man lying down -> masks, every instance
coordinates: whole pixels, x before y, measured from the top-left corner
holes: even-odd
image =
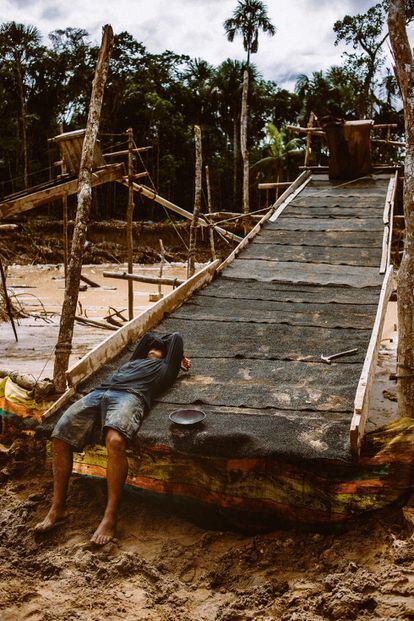
[[[88,443],[93,428],[100,425],[107,450],[107,486],[108,492],[107,503],[103,517],[90,541],[103,546],[113,538],[116,526],[118,507],[122,489],[127,476],[128,468],[126,449],[138,431],[144,416],[149,410],[154,399],[171,386],[177,377],[180,369],[189,370],[191,362],[183,355],[183,339],[178,332],[162,337],[150,332],[145,334],[138,343],[129,362],[123,365],[99,386],[70,406],[57,423],[52,434],[54,487],[52,504],[44,520],[35,526],[36,532],[46,532],[61,523],[67,516],[65,508],[67,491],[73,463],[73,451],[81,452]]]

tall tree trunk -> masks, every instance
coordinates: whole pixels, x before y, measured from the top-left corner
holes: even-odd
[[[210,182],[209,167],[207,164],[205,167],[206,180],[207,194],[208,213],[211,214],[213,210],[212,205],[211,186]],[[210,225],[209,232],[209,239],[210,243],[211,255],[213,262],[216,258],[216,254],[213,228]]]
[[[91,182],[93,163],[94,151],[99,125],[104,91],[108,70],[110,56],[113,44],[113,32],[110,24],[103,27],[102,41],[94,78],[85,135],[83,144],[78,183],[78,203],[67,277],[65,284],[65,292],[60,323],[60,327],[56,350],[54,370],[54,382],[57,392],[65,391],[66,381],[65,375],[68,366],[72,343],[75,313],[78,299],[83,253],[92,201]]]
[[[24,187],[29,188],[29,177],[28,154],[27,136],[26,113],[26,109],[24,87],[22,69],[19,61],[15,60],[15,65],[17,77],[19,104],[19,111],[21,135],[23,162],[23,169]]]
[[[249,154],[247,144],[248,105],[248,97],[249,75],[248,69],[244,69],[242,98],[241,119],[241,129],[240,133],[241,145],[241,150],[243,162],[243,213],[248,215],[249,211]]]
[[[413,298],[414,276],[414,64],[411,49],[406,30],[405,0],[390,0],[389,7],[388,22],[390,38],[395,64],[395,70],[401,91],[403,101],[407,147],[404,170],[404,213],[406,226],[403,255],[397,278],[398,322],[398,358],[397,367],[399,379],[397,385],[398,408],[400,416],[414,416],[414,382],[410,376],[414,371],[414,305]]]
[[[128,196],[127,219],[127,251],[128,273],[133,273],[133,214],[135,206],[134,197],[133,177],[134,173],[133,151],[134,145],[132,128],[127,129],[128,141]],[[134,302],[133,281],[128,279],[128,312],[129,320],[132,320],[134,315]]]
[[[187,278],[191,277],[195,271],[195,255],[198,221],[201,208],[202,180],[202,147],[201,130],[199,126],[195,124],[194,128],[195,136],[195,183],[194,185],[195,191],[193,216],[190,227],[189,252],[187,274]]]
[[[239,139],[239,119],[236,113],[233,122],[233,210],[235,210],[237,205],[238,175],[238,171],[239,151],[238,147]]]

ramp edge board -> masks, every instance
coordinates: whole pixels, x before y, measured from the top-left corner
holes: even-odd
[[[395,199],[398,180],[398,171],[396,171],[395,175],[390,179],[383,214],[384,232],[383,236],[382,251],[380,270],[380,274],[384,274],[390,264],[392,241],[393,223],[393,219]]]
[[[350,441],[351,449],[353,456],[358,458],[368,413],[370,396],[378,354],[388,301],[392,292],[394,284],[394,274],[392,266],[389,266],[386,273],[382,286],[375,320],[357,389],[354,404],[354,410],[351,422],[350,431]]]
[[[119,354],[132,338],[136,339],[160,322],[166,313],[172,312],[180,306],[196,291],[210,282],[220,262],[218,259],[209,264],[162,299],[146,310],[112,334],[87,354],[66,373],[69,386],[75,387],[80,381],[84,381],[88,378],[104,364]]]
[[[303,171],[292,183],[279,198],[269,210],[236,247],[232,252],[219,266],[216,273],[222,272],[224,268],[232,262],[260,231],[264,223],[268,220],[272,221],[276,220],[292,200],[298,195],[311,179],[311,175],[310,171]]]

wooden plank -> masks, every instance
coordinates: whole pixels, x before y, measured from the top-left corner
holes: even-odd
[[[277,245],[261,243],[257,244],[255,243],[245,250],[239,259],[253,259],[279,261],[292,261],[310,263],[322,263],[344,265],[379,267],[381,260],[381,248],[348,248],[315,246]]]
[[[198,289],[210,282],[220,261],[216,260],[197,273],[148,309],[144,311],[110,336],[86,355],[67,372],[67,379],[70,386],[76,386],[79,382],[84,380],[96,371],[104,364],[118,355],[130,340],[138,338],[161,321],[166,313],[170,313],[177,308]]]
[[[61,183],[43,190],[22,196],[13,200],[0,203],[0,219],[12,216],[32,209],[56,199],[65,196],[76,194],[78,190],[78,179],[76,178],[66,182]],[[120,179],[124,173],[124,165],[122,164],[109,165],[92,173],[92,187]]]
[[[390,220],[389,225],[389,233],[387,255],[387,267],[391,265],[391,253],[392,245],[393,229],[394,213],[395,201],[398,184],[398,169],[395,173],[394,180],[393,192],[391,198],[390,211],[389,216]]]
[[[381,235],[376,231],[293,231],[275,230],[267,226],[255,237],[255,245],[263,243],[283,246],[294,245],[324,247],[365,248],[381,248]]]
[[[369,312],[375,314],[379,298],[380,286],[355,290],[349,287],[328,287],[313,285],[299,285],[291,283],[267,283],[250,280],[243,281],[239,280],[232,280],[226,273],[196,294],[195,299],[207,297],[246,300],[246,306],[251,307],[250,300],[269,300],[269,301],[305,304],[355,304],[357,295],[357,303],[365,307],[373,305],[375,309],[369,309]]]
[[[214,321],[218,322],[229,321],[248,323],[254,323],[300,325],[339,328],[372,329],[375,317],[375,307],[371,306],[365,307],[359,304],[340,304],[294,303],[283,301],[255,300],[253,305],[245,299],[221,297],[221,298],[195,295],[173,314],[178,319],[190,319],[194,321]]]
[[[356,206],[361,207],[365,207],[368,209],[374,208],[383,209],[384,203],[384,196],[376,197],[361,197],[356,200],[355,197],[322,197],[314,196],[302,197],[300,194],[293,202],[293,206],[299,206],[311,208],[318,208],[326,206],[346,207],[351,208]]]
[[[316,188],[308,188],[303,194],[303,198],[308,197],[318,197],[322,201],[326,198],[330,197],[338,199],[342,198],[355,197],[355,199],[378,198],[384,199],[386,192],[386,188],[383,193],[380,189],[374,188],[356,189],[339,187],[337,188],[328,188],[324,189]]]
[[[374,231],[383,232],[383,224],[380,218],[376,219],[370,218],[360,218],[355,220],[348,218],[295,218],[286,215],[277,221],[268,224],[269,229],[279,230],[294,231],[300,230],[307,231]]]
[[[271,218],[276,208],[276,212],[280,207],[284,207],[280,212],[280,214],[287,205],[287,199],[294,194],[298,188],[304,187],[304,185],[310,180],[310,173],[305,171],[298,176],[298,177],[277,200],[272,207],[251,230],[243,239],[227,258],[221,263],[217,271],[219,273],[223,271],[254,238],[258,234],[265,223]]]
[[[331,265],[319,263],[308,263],[273,261],[263,261],[251,259],[237,259],[228,268],[228,276],[241,279],[253,279],[264,282],[285,282],[322,285],[346,286],[358,288],[380,286],[382,279],[377,268],[354,266]]]
[[[175,316],[165,319],[158,329],[162,334],[178,331],[183,335],[187,355],[191,358],[202,357],[223,358],[292,360],[306,362],[320,362],[322,354],[327,355],[353,348],[358,348],[358,352],[351,358],[340,358],[334,363],[340,365],[354,363],[360,371],[364,359],[370,336],[370,330],[363,330],[279,324],[262,324],[224,321],[219,324],[215,321],[193,321],[189,319],[180,319]]]
[[[383,214],[383,221],[384,225],[390,224],[389,223],[389,217],[394,189],[395,177],[392,177],[389,182],[386,198],[385,203]]]
[[[359,376],[359,365],[345,364],[340,365],[308,364],[283,360],[252,360],[193,358],[191,374],[181,376],[162,398],[182,405],[205,404],[220,406],[260,408],[272,408],[304,411],[308,410],[317,411],[352,412],[353,397]]]
[[[354,404],[354,411],[350,428],[350,440],[352,453],[356,458],[359,454],[360,448],[368,413],[370,396],[382,333],[386,312],[387,305],[394,286],[393,277],[393,267],[389,266],[382,285],[381,292],[374,325],[365,358],[364,363],[356,392]]]
[[[291,205],[291,208],[289,212],[289,217],[318,217],[343,218],[347,217],[358,218],[376,218],[381,219],[383,212],[383,206],[376,207],[368,206],[359,207],[359,202],[357,206],[343,206],[331,205],[303,206]]]
[[[384,274],[387,268],[388,245],[389,235],[389,225],[385,226],[384,227],[382,246],[382,252],[379,272],[380,274]]]

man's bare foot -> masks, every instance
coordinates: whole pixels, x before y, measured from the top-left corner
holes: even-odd
[[[94,544],[102,546],[110,542],[114,538],[115,534],[116,520],[113,518],[104,517],[96,530],[92,536],[90,540]]]
[[[60,525],[67,519],[68,515],[66,511],[62,510],[61,511],[53,509],[50,509],[47,515],[42,521],[35,525],[34,530],[36,532],[42,533],[47,532]]]

